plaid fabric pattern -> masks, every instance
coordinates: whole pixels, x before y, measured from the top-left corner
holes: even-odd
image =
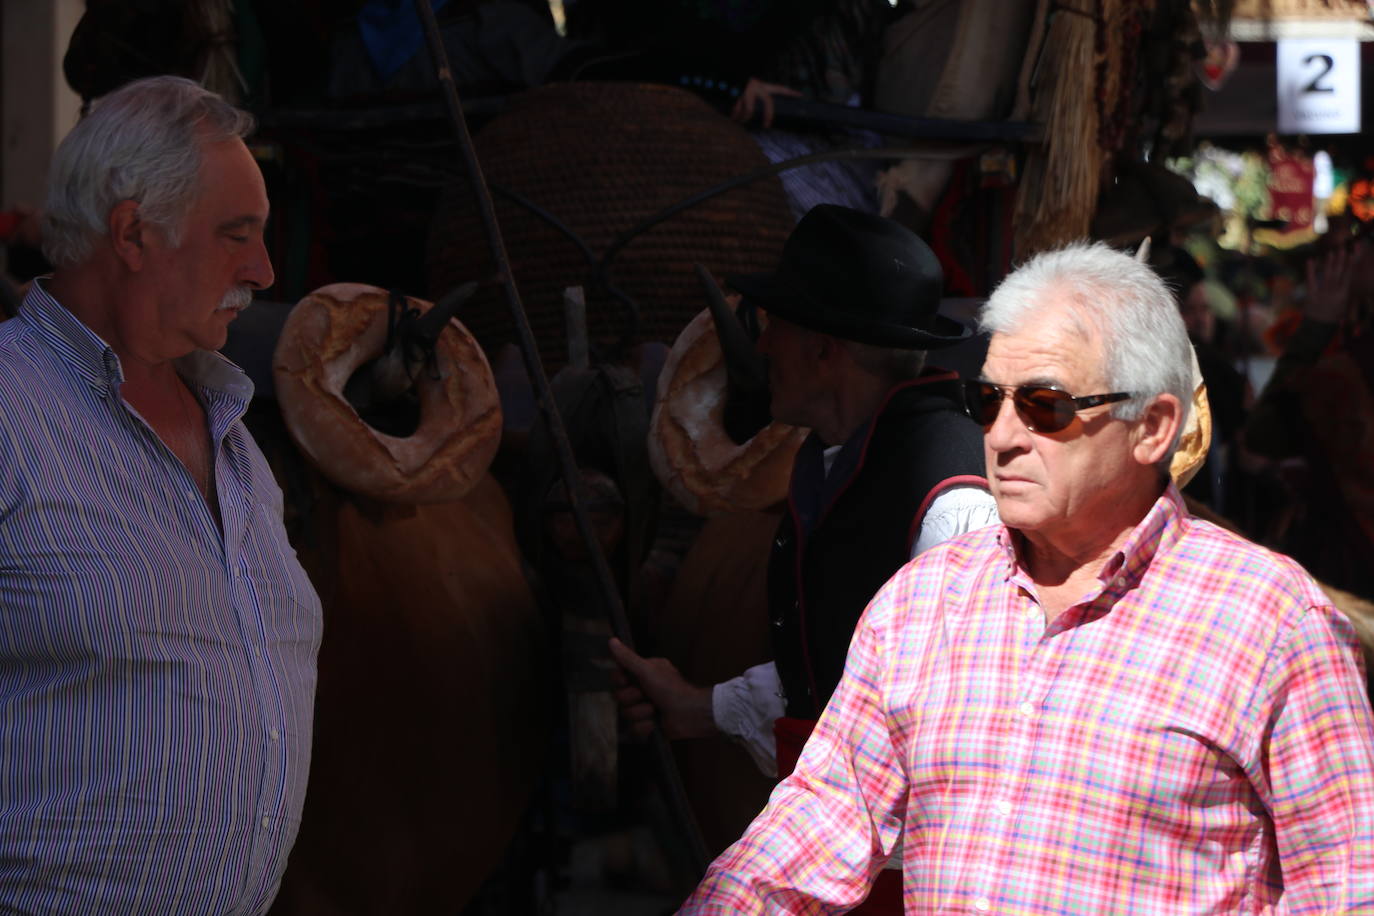
[[[874,598],[856,632],[842,681],[791,777],[782,782],[743,838],[717,859],[683,913],[816,913],[838,911],[859,902],[888,854],[902,839],[906,914],[1325,914],[1374,912],[1374,732],[1352,628],[1297,564],[1189,516],[1172,486],[1103,569],[1098,586],[1047,626],[1033,583],[1018,565],[1010,530],[996,525],[937,547],[906,566]]]

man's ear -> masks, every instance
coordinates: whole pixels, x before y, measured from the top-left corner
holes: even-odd
[[[832,336],[818,332],[808,332],[807,348],[813,358],[814,364],[818,366],[835,364],[836,359],[845,355],[847,351],[842,341]]]
[[[149,225],[141,219],[139,212],[139,202],[132,200],[122,200],[111,209],[108,218],[109,237],[116,256],[132,271],[140,270],[143,265],[145,236]]]
[[[1143,465],[1157,465],[1164,457],[1179,431],[1182,422],[1183,408],[1177,396],[1168,393],[1158,395],[1151,401],[1135,426],[1134,435],[1133,458]]]

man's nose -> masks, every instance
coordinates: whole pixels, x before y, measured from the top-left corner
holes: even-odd
[[[249,259],[241,272],[242,282],[256,290],[262,290],[272,286],[275,280],[275,276],[266,247],[264,238],[258,238],[255,243]]]
[[[1025,445],[1030,433],[1015,410],[1015,406],[1011,397],[1004,397],[999,401],[997,414],[992,425],[985,429],[985,439],[988,447],[997,452],[1005,452]]]

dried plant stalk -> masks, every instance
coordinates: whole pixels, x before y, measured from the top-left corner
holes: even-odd
[[[1017,259],[1087,236],[1098,195],[1100,157],[1097,140],[1099,123],[1096,99],[1095,5],[1092,0],[1077,0],[1075,5],[1063,4],[1051,13],[1048,35],[1042,48],[1034,89],[1031,118],[1045,126],[1044,141],[1029,152],[1019,185],[1014,220]]]

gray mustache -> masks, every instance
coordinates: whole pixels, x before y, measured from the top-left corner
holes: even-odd
[[[246,286],[240,286],[232,289],[226,294],[219,305],[217,310],[236,309],[244,309],[251,304],[253,296],[253,288]]]

